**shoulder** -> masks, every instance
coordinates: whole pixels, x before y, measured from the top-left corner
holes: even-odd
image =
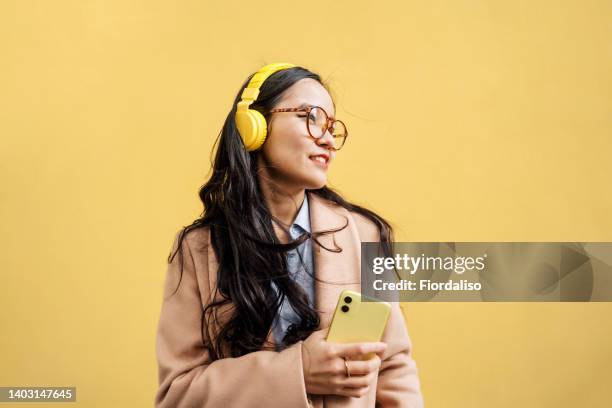
[[[355,211],[347,211],[350,215],[354,221],[360,237],[360,240],[364,242],[375,242],[380,241],[380,231],[377,225],[371,220],[365,216]]]
[[[179,283],[186,278],[188,282],[192,283],[193,288],[197,287],[203,297],[203,301],[209,298],[211,284],[216,280],[214,274],[211,273],[210,268],[216,265],[213,251],[209,251],[210,239],[210,228],[207,226],[199,226],[194,228],[184,227],[175,232],[171,253],[169,259],[169,270],[172,276],[176,274]]]
[[[356,229],[361,242],[375,242],[380,241],[380,230],[376,223],[364,215],[356,211],[347,209],[334,202],[318,197],[314,197],[315,200],[320,200],[322,207],[326,207],[325,211],[329,214],[337,214],[334,216],[328,218],[334,218],[338,217],[346,219],[348,218],[349,224],[351,227]]]
[[[207,226],[199,226],[195,227],[184,227],[175,232],[171,253],[172,262],[180,262],[184,262],[195,270],[196,273],[202,273],[206,272],[209,264],[210,228]]]
[[[199,226],[191,229],[184,227],[175,232],[172,248],[174,252],[177,249],[180,241],[181,249],[191,252],[198,252],[204,249],[207,249],[210,238],[210,228],[207,226]]]

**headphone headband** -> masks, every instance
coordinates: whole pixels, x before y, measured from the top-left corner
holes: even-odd
[[[268,77],[274,73],[281,70],[295,67],[295,65],[290,63],[271,63],[261,68],[255,73],[242,93],[240,102],[238,102],[235,121],[239,132],[248,151],[256,150],[263,144],[267,135],[267,124],[262,114],[255,110],[249,109],[249,106],[256,101],[259,94],[260,88]]]

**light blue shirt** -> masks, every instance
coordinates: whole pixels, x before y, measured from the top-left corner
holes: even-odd
[[[287,253],[287,258],[288,270],[291,277],[304,289],[308,296],[310,305],[314,307],[315,292],[313,274],[314,276],[314,264],[311,238],[301,244],[296,248]],[[273,328],[274,337],[277,345],[281,344],[287,329],[292,324],[299,324],[299,318],[289,303],[288,299],[285,299],[275,320]],[[293,223],[289,231],[291,239],[295,239],[306,232],[311,232],[309,209],[307,195],[305,194],[303,202]]]

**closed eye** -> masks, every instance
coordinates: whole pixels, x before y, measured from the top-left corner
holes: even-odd
[[[313,121],[314,123],[315,119],[313,115],[309,115],[309,119]],[[301,118],[305,118],[307,116],[305,115],[296,115]]]

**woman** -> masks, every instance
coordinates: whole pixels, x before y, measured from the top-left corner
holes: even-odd
[[[387,222],[373,212],[350,203],[326,186],[328,168],[347,138],[345,123],[334,119],[335,106],[319,75],[290,64],[269,64],[250,77],[241,88],[219,136],[211,178],[199,191],[204,207],[203,216],[177,234],[169,259],[156,347],[159,370],[159,387],[155,402],[156,407],[290,408],[297,407],[419,407],[423,405],[416,365],[411,356],[411,344],[398,303],[394,305],[381,343],[330,344],[324,339],[340,292],[344,289],[360,290],[360,241],[378,241],[388,253],[393,232]],[[376,353],[370,360],[358,361],[360,355]]]

